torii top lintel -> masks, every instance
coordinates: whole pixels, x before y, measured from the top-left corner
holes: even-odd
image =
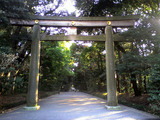
[[[130,27],[134,26],[136,20],[138,20],[140,18],[139,15],[135,15],[137,16],[123,16],[105,17],[66,17],[48,16],[35,16],[31,17],[31,20],[26,20],[14,19],[10,19],[11,24],[14,25],[32,26],[35,25],[35,19],[40,25],[40,26],[57,27],[73,27],[71,26],[78,27],[104,27],[108,25],[107,22],[109,21],[111,22],[111,26],[116,27]]]

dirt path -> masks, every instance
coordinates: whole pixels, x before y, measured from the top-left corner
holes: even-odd
[[[156,117],[147,113],[127,107],[121,105],[122,109],[117,111],[111,111],[107,110],[104,106],[106,105],[106,101],[96,97],[80,92],[66,92],[58,95],[54,95],[40,101],[39,104],[41,107],[41,109],[37,111],[27,111],[22,108],[20,108],[11,112],[4,114],[0,115],[0,120],[157,120],[160,119]]]

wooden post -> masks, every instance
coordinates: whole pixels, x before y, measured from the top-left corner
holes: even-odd
[[[40,26],[41,25],[37,24],[33,26],[33,34],[32,38],[31,55],[30,67],[29,78],[28,92],[27,97],[27,107],[25,107],[25,109],[30,110],[37,110],[41,107],[37,105],[38,101],[38,90],[39,74],[40,58]]]
[[[105,48],[106,50],[106,71],[107,87],[107,103],[108,103],[106,107],[109,109],[119,109],[117,97],[116,92],[116,86],[115,73],[114,52],[114,44],[112,36],[112,27],[110,26],[106,26],[105,30],[106,34]]]

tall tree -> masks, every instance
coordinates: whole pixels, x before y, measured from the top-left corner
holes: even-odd
[[[72,67],[73,61],[72,63],[70,52],[65,46],[65,43],[63,42],[44,42],[42,43],[41,58],[41,68],[40,86],[41,90],[60,90],[58,89],[65,90],[69,90],[70,86],[71,88],[72,82],[71,77],[73,76]]]

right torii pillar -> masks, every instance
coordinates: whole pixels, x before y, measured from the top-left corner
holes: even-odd
[[[120,109],[120,106],[118,106],[117,91],[116,85],[115,74],[115,62],[114,58],[115,60],[114,51],[114,42],[112,37],[113,33],[112,26],[109,25],[112,23],[109,23],[107,27],[106,25],[105,31],[106,37],[105,43],[106,55],[106,71],[107,87],[107,103],[106,108],[111,110],[115,110]]]

